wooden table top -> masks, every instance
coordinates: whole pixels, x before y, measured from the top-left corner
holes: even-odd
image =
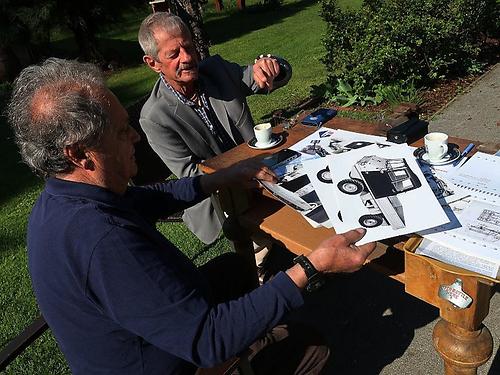
[[[264,231],[296,254],[308,254],[318,246],[322,240],[334,234],[335,230],[322,227],[314,228],[296,211],[280,202],[265,192],[265,196],[261,195],[252,200],[251,206],[238,219],[242,225],[254,231]],[[272,130],[284,136],[284,141],[276,147],[268,150],[260,150],[252,149],[245,144],[240,145],[233,149],[204,162],[200,167],[205,173],[211,173],[245,159],[256,157],[263,157],[292,146],[318,129],[300,124],[286,131],[280,125]],[[335,117],[324,125],[325,127],[381,136],[385,136],[387,128],[384,124],[373,123],[345,118]],[[371,258],[375,259],[385,252],[388,246],[393,246],[402,251],[407,237],[399,237],[381,241],[380,248]],[[458,275],[475,275],[482,277],[476,273],[452,266],[430,258],[425,258],[443,268]],[[480,151],[492,153],[500,148],[499,144],[483,144],[473,141],[477,145],[471,154]],[[462,150],[472,141],[464,139],[450,137],[448,142],[457,144]],[[400,273],[391,270],[391,277],[404,282],[404,269]],[[423,140],[421,139],[410,145],[417,147],[423,146]],[[402,252],[395,256],[402,256]]]
[[[227,167],[237,162],[245,159],[254,157],[267,156],[276,152],[282,149],[290,147],[299,141],[317,130],[315,127],[305,126],[300,123],[291,129],[285,131],[280,125],[273,129],[274,133],[283,135],[284,141],[279,145],[271,149],[265,150],[259,150],[250,148],[246,144],[242,144],[220,155],[205,161],[201,165],[202,170],[208,173]],[[386,125],[379,123],[374,123],[346,118],[338,117],[334,117],[323,126],[334,129],[341,129],[361,133],[381,136],[385,136],[388,129]],[[476,146],[470,155],[478,151],[489,153],[493,153],[500,149],[500,144],[496,143],[486,144],[479,142],[458,138],[450,137],[448,142],[457,144],[462,149],[471,142],[474,142]],[[417,147],[423,146],[423,138],[410,145]]]

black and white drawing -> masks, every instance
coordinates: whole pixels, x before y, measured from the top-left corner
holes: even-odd
[[[402,204],[398,198],[399,194],[421,187],[421,182],[409,167],[404,158],[387,159],[373,155],[367,155],[362,158],[353,165],[349,175],[350,178],[341,180],[337,185],[340,192],[349,195],[358,195],[369,213],[360,216],[358,220],[360,225],[366,228],[372,228],[381,225],[389,225],[394,229],[400,229],[405,227],[404,213]]]
[[[279,178],[278,184],[262,183],[266,189],[279,199],[302,214],[308,220],[311,225],[316,227],[321,225],[329,228],[333,227],[324,206],[324,197],[320,196],[317,187],[313,185],[312,180],[319,181],[324,185],[328,184],[330,190],[326,194],[332,197],[332,185],[329,167],[326,161],[327,156],[334,151],[330,144],[340,144],[344,152],[357,149],[364,146],[376,144],[380,147],[386,147],[390,145],[381,137],[373,136],[338,130],[326,129],[320,129],[291,147],[290,150],[300,153],[300,157],[287,157],[277,164],[273,162],[272,168]],[[321,167],[315,172],[314,179],[309,174],[309,164],[306,169],[303,164],[313,160],[322,160]],[[326,198],[325,202],[332,203],[332,198]],[[268,160],[280,159],[272,156]],[[339,221],[337,214],[334,220]]]
[[[449,206],[445,207],[451,220],[449,223],[420,232],[422,236],[432,241],[459,251],[479,259],[484,259],[500,265],[500,206],[488,201],[477,200],[473,198],[469,197],[458,201],[452,202]]]
[[[380,148],[376,144],[345,153],[334,155],[328,158],[331,178],[333,183],[332,189],[336,197],[337,211],[326,210],[336,230],[345,231],[360,227],[367,228],[367,233],[361,243],[379,240],[428,228],[448,222],[447,216],[427,183],[423,183],[425,179],[412,154],[412,149],[403,144]],[[339,211],[343,221],[338,220]],[[331,218],[337,216],[337,220]]]
[[[382,144],[386,147],[391,144],[385,143],[382,137],[361,134],[339,130],[320,130],[293,146],[292,148],[304,153],[303,154],[303,164],[312,185],[321,202],[324,209],[330,218],[329,223],[335,227],[335,223],[340,220],[335,199],[333,192],[330,168],[327,161],[328,156],[324,157],[323,152],[316,152],[320,146],[327,153],[333,154],[335,150],[342,149],[342,153],[359,148],[364,146],[376,144]],[[337,145],[335,148],[330,145]]]
[[[387,147],[391,146],[389,144],[380,142],[374,142],[363,140],[354,140],[356,141],[348,140],[343,140],[337,139],[332,137],[328,146],[329,149],[332,154],[338,154],[361,148],[372,145],[376,145],[381,148]]]
[[[391,145],[391,143],[389,143],[382,137],[357,133],[342,130],[322,129],[317,131],[295,144],[291,149],[298,151],[307,156],[302,160],[306,160],[318,157],[324,157],[328,155],[342,153],[361,148],[369,145],[376,144],[380,147],[387,147]]]
[[[468,223],[468,227],[469,231],[473,232],[479,238],[484,241],[488,241],[496,243],[500,242],[500,212],[495,211],[490,209],[484,209],[477,218],[477,223]]]
[[[311,155],[316,155],[320,157],[324,157],[330,154],[320,145],[320,140],[318,139],[314,139],[316,140],[311,140],[311,143],[307,145],[299,151],[302,152],[300,153]]]
[[[320,138],[326,138],[331,137],[332,133],[333,135],[333,130],[323,129],[318,131],[318,134]]]
[[[319,226],[332,227],[329,223],[328,217],[303,167],[301,156],[290,159],[271,167],[278,177],[278,183],[272,184],[267,182],[261,181],[262,185],[272,194],[278,199],[302,214],[311,225],[315,227]]]
[[[316,176],[319,181],[323,183],[330,184],[332,183],[332,181],[329,167],[327,165],[326,167],[320,170],[316,173]]]

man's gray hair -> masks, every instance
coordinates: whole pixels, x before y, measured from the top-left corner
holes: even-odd
[[[140,27],[138,35],[138,40],[141,47],[145,54],[151,56],[155,59],[158,59],[158,50],[157,41],[154,35],[155,31],[160,29],[165,32],[175,36],[182,35],[185,33],[190,36],[190,30],[180,17],[167,12],[155,12],[144,19]]]
[[[54,58],[50,58],[41,64],[26,67],[14,82],[13,93],[7,108],[7,115],[14,132],[24,162],[39,175],[47,177],[62,173],[70,173],[75,167],[64,154],[66,146],[76,145],[82,150],[98,146],[102,135],[109,122],[108,112],[104,104],[103,91],[105,87],[105,82],[101,71],[95,65]]]

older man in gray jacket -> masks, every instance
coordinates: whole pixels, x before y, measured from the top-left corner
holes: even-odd
[[[140,124],[145,133],[152,148],[177,177],[194,176],[202,173],[198,168],[197,164],[252,139],[254,123],[246,101],[247,96],[257,93],[265,93],[287,84],[291,74],[285,74],[283,65],[290,67],[286,62],[279,64],[277,59],[270,56],[264,56],[256,60],[254,65],[244,66],[229,62],[216,55],[199,62],[189,30],[179,17],[168,13],[157,12],[149,16],[142,22],[139,33],[139,42],[145,54],[143,61],[160,76],[141,112]],[[222,227],[223,217],[213,197],[184,212],[183,220],[189,228],[199,239],[208,244],[216,240]]]

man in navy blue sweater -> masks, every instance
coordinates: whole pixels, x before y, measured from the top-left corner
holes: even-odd
[[[46,178],[46,185],[31,213],[28,228],[29,268],[36,297],[42,312],[75,374],[181,374],[194,373],[196,366],[207,367],[216,365],[238,354],[279,323],[289,311],[303,305],[301,290],[308,282],[305,266],[298,264],[279,274],[268,283],[237,298],[218,303],[213,298],[214,293],[201,272],[173,245],[156,230],[154,223],[159,216],[191,206],[222,187],[244,181],[251,185],[254,177],[274,182],[275,176],[266,167],[247,161],[213,174],[181,179],[148,187],[128,187],[128,181],[137,171],[133,147],[140,137],[128,123],[127,113],[114,95],[106,88],[100,72],[92,65],[57,59],[49,59],[41,65],[26,68],[16,80],[8,115],[24,160],[35,172]],[[374,248],[374,243],[357,247],[352,244],[362,237],[364,231],[353,231],[327,239],[305,261],[320,272],[349,272],[358,269]],[[297,373],[319,373],[323,360],[317,363],[302,364]]]

